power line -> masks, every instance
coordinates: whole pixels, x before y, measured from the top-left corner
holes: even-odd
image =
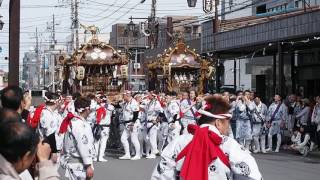
[[[127,14],[136,7],[140,4],[142,4],[140,2],[135,5],[130,9],[123,14],[121,16],[110,23],[102,27],[101,30],[103,30],[111,25],[116,22],[120,19],[125,15]]]
[[[96,20],[92,20],[92,21],[91,20],[87,22],[94,22],[95,22],[99,21],[104,20],[110,16],[114,15],[116,13],[122,8],[129,3],[130,0],[128,0],[123,4],[121,4],[123,5],[119,7],[115,10],[106,16],[104,16]]]

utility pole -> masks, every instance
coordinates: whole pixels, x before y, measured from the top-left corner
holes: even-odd
[[[75,0],[75,15],[74,24],[75,22],[74,26],[76,35],[76,49],[79,49],[79,26],[78,11],[78,4],[79,4],[78,0]]]
[[[150,36],[150,48],[153,49],[156,47],[157,43],[157,38],[156,38],[158,35],[156,29],[156,5],[157,1],[156,0],[152,0],[151,9],[151,16],[149,18],[149,26],[151,31]]]
[[[70,1],[71,5],[71,52],[70,52],[71,54],[74,49],[74,26],[75,28],[74,19],[74,5],[73,0]]]
[[[41,81],[41,62],[40,57],[39,42],[39,36],[37,26],[36,28],[35,37],[36,41],[36,45],[35,52],[36,53],[37,61],[39,65],[39,69],[38,73],[39,71],[38,78],[38,88],[40,91],[41,87],[40,89],[41,85],[40,87]],[[43,70],[44,72],[44,69]]]
[[[55,54],[51,53],[55,50],[56,41],[55,36],[55,27],[56,23],[55,20],[55,16],[53,13],[52,25],[51,30],[52,28],[52,42],[50,48],[51,52],[49,58],[50,58],[50,68],[49,66],[51,75],[52,88],[52,91],[55,92],[55,70],[54,72],[55,66]]]
[[[9,71],[8,75],[9,85],[19,85],[19,61],[20,35],[20,0],[10,0],[9,7]]]

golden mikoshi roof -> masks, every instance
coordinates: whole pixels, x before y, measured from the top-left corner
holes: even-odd
[[[160,68],[164,65],[166,64],[166,65],[170,64],[172,68],[200,68],[201,62],[202,60],[199,54],[196,53],[195,50],[191,50],[186,44],[182,42],[178,42],[174,48],[165,49],[163,54],[160,55],[155,61],[148,64],[148,68],[153,69]]]
[[[91,26],[87,27],[82,25],[87,31],[91,31],[92,35],[92,39],[86,43],[81,45],[79,49],[74,52],[71,58],[73,62],[74,63],[80,65],[123,65],[128,64],[128,58],[125,54],[121,54],[115,49],[111,46],[106,43],[99,40],[96,33],[97,33],[98,29],[97,27],[93,26]]]

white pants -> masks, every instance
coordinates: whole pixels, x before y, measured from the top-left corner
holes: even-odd
[[[272,137],[273,135],[269,133],[268,136],[268,149],[272,150]],[[281,143],[281,135],[279,132],[277,135],[277,145],[276,150],[279,150]]]
[[[147,147],[147,142],[146,135],[147,133],[146,132],[147,130],[145,126],[142,126],[139,130],[138,136],[140,144],[140,154],[143,155],[144,155],[143,149],[144,145],[144,143],[145,143]]]
[[[152,154],[156,154],[158,152],[157,145],[157,138],[158,128],[158,124],[152,126],[152,123],[148,123],[147,127],[149,132],[146,132],[146,143],[147,141],[146,148],[146,154],[149,155],[150,149],[151,147],[151,152]]]
[[[97,156],[98,159],[103,158],[105,153],[106,146],[109,136],[110,128],[108,127],[103,127],[103,130],[101,132],[101,136],[99,140],[94,143],[95,148]]]
[[[125,154],[126,155],[130,156],[130,148],[128,139],[130,136],[131,140],[131,141],[134,147],[136,156],[141,156],[140,151],[140,145],[138,136],[139,132],[138,132],[140,127],[140,123],[136,122],[132,128],[132,130],[131,131],[129,127],[125,127],[121,136],[121,141],[124,148]]]
[[[161,151],[162,151],[163,148],[166,142],[166,140],[168,136],[168,131],[169,127],[168,126],[168,122],[162,122],[159,129],[158,134],[158,150]]]

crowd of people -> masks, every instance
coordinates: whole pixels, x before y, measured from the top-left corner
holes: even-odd
[[[282,101],[281,95],[275,95],[272,103],[267,107],[258,95],[250,91],[240,91],[235,94],[226,93],[210,95],[199,95],[194,91],[179,93],[172,92],[165,94],[152,91],[134,93],[126,91],[116,96],[109,97],[101,91],[94,94],[84,94],[76,93],[70,96],[52,92],[46,92],[43,97],[44,103],[36,107],[31,106],[32,95],[15,86],[9,86],[1,92],[0,131],[0,166],[0,176],[17,179],[23,176],[31,178],[36,176],[40,179],[59,179],[57,168],[62,167],[65,171],[65,176],[70,179],[92,179],[94,175],[93,162],[106,162],[105,154],[111,128],[117,128],[121,133],[120,140],[125,154],[118,159],[125,160],[154,159],[161,154],[161,160],[152,174],[152,179],[176,179],[176,177],[200,177],[208,180],[208,176],[220,179],[230,179],[230,177],[245,177],[249,179],[262,179],[257,165],[250,152],[256,153],[279,152],[280,148],[294,150],[305,155],[319,147],[320,127],[320,97],[316,97],[314,105],[307,99],[292,95]],[[284,141],[284,130],[291,136],[291,142]],[[114,121],[121,126],[113,127]],[[276,144],[272,142],[276,135]],[[201,171],[202,167],[207,171]]]

